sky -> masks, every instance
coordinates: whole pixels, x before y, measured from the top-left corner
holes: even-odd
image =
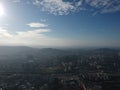
[[[60,47],[120,47],[120,0],[0,0],[0,44],[1,46],[6,45],[21,46],[33,46]]]

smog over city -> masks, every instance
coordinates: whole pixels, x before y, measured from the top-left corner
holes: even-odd
[[[120,0],[0,0],[0,90],[120,90]]]

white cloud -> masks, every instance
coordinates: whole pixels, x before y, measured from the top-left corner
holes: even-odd
[[[0,26],[0,38],[6,37],[7,38],[11,38],[12,36],[5,28],[1,28]]]
[[[9,31],[9,30],[1,28],[0,29],[0,46],[1,44],[4,45],[2,44],[7,45],[11,45],[9,44],[14,45],[33,45],[31,44],[36,45],[40,43],[43,43],[45,38],[46,40],[47,38],[48,37],[44,35],[44,33],[49,32],[51,31],[48,29],[39,29],[35,30],[23,31],[18,31],[14,34],[13,34],[7,31]],[[42,40],[43,40],[43,42],[38,42]]]
[[[22,45],[29,46],[42,46],[57,47],[55,46],[60,47],[71,47],[80,45],[80,41],[76,40],[66,39],[59,38],[55,38],[45,35],[45,33],[48,33],[52,30],[46,29],[38,29],[34,30],[22,31],[16,31],[16,33],[12,34],[14,33],[8,32],[10,31],[6,28],[7,29],[0,28],[0,45],[20,45],[24,46]],[[82,44],[86,44],[84,43],[82,42]]]
[[[107,13],[120,11],[120,0],[86,0],[86,3],[90,5],[92,8],[97,9],[99,9],[97,11],[101,13]]]
[[[105,6],[109,4],[108,3],[112,0],[86,0],[86,4],[87,3],[91,6],[96,8],[100,8]]]
[[[41,8],[43,9],[41,10],[47,11],[53,14],[58,15],[66,15],[70,13],[71,12],[77,12],[83,10],[89,10],[93,9],[95,14],[95,12],[103,13],[107,13],[120,11],[120,0],[71,0],[73,1],[69,0],[71,1],[67,0],[66,1],[64,0],[32,0],[34,5],[36,5],[40,7]]]
[[[5,0],[7,1],[11,1],[17,3],[23,2],[27,4],[27,3],[32,4],[32,3],[37,6],[43,11],[46,11],[55,15],[66,15],[72,13],[74,13],[82,11],[92,11],[92,13],[109,13],[116,12],[120,11],[120,0]]]
[[[47,36],[45,33],[48,33],[52,30],[46,29],[38,29],[34,30],[22,31],[16,31],[16,33],[12,33],[8,31],[11,31],[7,29],[9,28],[4,29],[6,28],[0,28],[0,45],[14,45],[14,46],[16,45],[21,46],[19,45],[26,46],[41,46],[56,47],[76,47],[74,48],[81,47],[89,47],[94,45],[97,46],[118,46],[120,45],[118,41],[115,41],[117,40],[110,42],[112,41],[107,41],[107,44],[106,41],[102,41],[100,40],[99,42],[88,40],[90,39],[81,39],[79,38],[78,40],[72,39],[68,38],[70,39],[64,38],[59,38]]]
[[[42,9],[50,12],[51,13],[56,14],[54,15],[58,14],[60,15],[67,14],[68,14],[68,11],[74,10],[74,6],[69,2],[64,2],[61,0],[33,0],[33,2],[35,5],[43,7]]]
[[[119,5],[113,6],[109,7],[111,6],[109,6],[103,9],[101,13],[108,13],[120,11],[120,3],[119,1]]]
[[[76,5],[77,7],[82,6],[83,2],[83,0],[81,0],[77,2]]]
[[[51,31],[48,29],[38,29],[36,30],[24,32],[16,32],[17,34],[17,36],[19,36],[23,38],[32,38],[30,37],[39,38],[43,38],[44,36],[43,32],[44,33],[49,32]]]
[[[29,25],[30,27],[39,28],[43,28],[48,26],[48,25],[41,23],[28,23],[30,24],[26,24]]]

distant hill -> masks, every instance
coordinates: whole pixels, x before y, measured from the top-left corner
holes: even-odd
[[[23,46],[0,46],[0,65],[1,67],[8,66],[15,66],[16,69],[16,63],[18,68],[18,64],[19,65],[22,65],[28,63],[28,64],[32,62],[32,64],[34,63],[35,65],[39,64],[43,65],[47,65],[48,63],[48,65],[58,63],[62,60],[65,61],[70,61],[81,60],[82,57],[84,61],[85,59],[86,61],[86,57],[98,55],[104,55],[108,57],[110,56],[115,57],[116,57],[117,54],[118,56],[118,50],[106,48],[93,49],[88,50],[74,49],[75,50],[71,49],[67,50],[62,49],[46,48],[41,48],[43,49],[29,47]],[[106,58],[105,60],[107,60]],[[19,66],[20,67],[22,66]],[[8,68],[9,70],[9,67]]]
[[[117,49],[105,48],[98,48],[100,49],[96,49],[96,51],[119,51]]]
[[[35,55],[36,54],[40,56],[45,55],[49,56],[49,55],[53,56],[67,54],[75,54],[88,52],[86,53],[90,52],[88,53],[97,52],[117,52],[120,50],[108,48],[102,48],[96,49],[90,50],[92,49],[88,50],[75,49],[73,50],[74,49],[69,50],[71,49],[67,50],[58,49],[50,48],[41,48],[43,49],[29,47],[25,46],[0,46],[0,55],[10,55],[23,54],[27,54],[25,55],[31,54]]]
[[[42,49],[29,47],[23,46],[0,46],[0,60],[5,61],[3,60],[12,61],[10,60],[15,61],[19,61],[17,60],[22,61],[28,61],[36,57],[38,61],[44,61],[53,60],[53,58],[57,58],[56,57],[64,55],[68,53],[67,51],[57,49],[49,48],[44,48]]]
[[[39,58],[40,62],[41,61],[53,60],[53,58],[61,57],[67,55],[78,55],[76,56],[85,55],[91,55],[95,53],[106,53],[112,55],[110,54],[114,54],[118,53],[118,50],[114,49],[104,48],[94,49],[96,50],[92,49],[94,50],[80,50],[82,49],[68,50],[57,49],[51,48],[41,48],[43,49],[29,47],[25,46],[0,46],[0,60],[29,60],[26,58],[34,57]]]
[[[25,46],[0,46],[0,55],[12,55],[22,52],[30,51],[37,50],[37,49]]]

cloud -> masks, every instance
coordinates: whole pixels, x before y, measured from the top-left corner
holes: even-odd
[[[65,2],[61,0],[33,0],[33,4],[39,6],[44,7],[42,9],[46,11],[50,11],[48,12],[52,13],[56,15],[57,14],[61,15],[66,14],[68,14],[68,11],[74,10],[74,6],[69,2]]]
[[[16,31],[14,34],[10,32],[8,32],[9,30],[1,28],[0,29],[0,46],[1,44],[4,45],[30,45],[28,46],[32,45],[36,45],[45,42],[43,41],[49,38],[43,34],[51,31],[48,29],[38,29],[34,30],[22,31]]]
[[[32,37],[37,38],[43,38],[44,36],[43,32],[44,33],[46,33],[52,31],[49,29],[39,29],[24,31],[16,31],[15,34],[13,34],[7,31],[10,31],[4,28],[0,27],[0,37],[3,38],[34,38]]]
[[[119,5],[113,6],[111,4],[111,7],[109,6],[103,9],[101,13],[107,13],[116,12],[120,11],[120,2],[119,0]]]
[[[7,45],[7,46],[9,45],[18,46],[16,45],[21,46],[19,45],[26,46],[40,46],[55,47],[67,47],[65,48],[73,47],[75,48],[80,47],[84,47],[99,46],[113,46],[117,47],[120,46],[120,43],[117,41],[116,40],[112,41],[111,40],[106,42],[106,40],[104,41],[99,40],[99,42],[94,41],[94,40],[92,41],[88,39],[84,40],[86,39],[80,39],[80,37],[77,41],[77,39],[66,38],[62,38],[52,37],[45,34],[51,32],[51,30],[49,29],[37,29],[33,30],[21,31],[16,31],[15,33],[11,33],[9,29],[10,28],[4,28],[0,27],[0,45]]]
[[[34,28],[43,28],[48,26],[48,25],[41,23],[30,23],[28,24],[27,25]]]
[[[0,38],[4,38],[2,37],[9,38],[13,36],[4,28],[0,27]]]
[[[25,32],[15,32],[17,33],[16,36],[19,36],[23,38],[32,38],[30,37],[37,38],[43,38],[44,36],[43,32],[44,33],[49,32],[51,31],[48,29],[36,29],[38,30],[34,30]]]
[[[120,11],[120,0],[32,0],[34,5],[38,6],[38,7],[42,8],[43,11],[47,11],[55,15],[65,15],[69,14],[73,12],[83,11],[87,10],[85,11],[91,11],[91,9],[94,13],[96,12],[103,13],[107,13],[116,12]]]
[[[7,29],[0,28],[0,45],[18,45],[33,46],[50,46],[55,47],[53,46],[63,47],[72,46],[79,43],[77,42],[79,41],[69,40],[70,39],[55,38],[48,36],[45,35],[45,33],[47,33],[51,31],[52,30],[46,29],[38,29],[34,30],[22,31],[16,31],[16,33],[12,34],[14,33],[9,32],[9,30]]]
[[[98,12],[103,13],[108,13],[120,11],[120,0],[86,0],[86,3],[90,5],[92,8],[97,9]]]

